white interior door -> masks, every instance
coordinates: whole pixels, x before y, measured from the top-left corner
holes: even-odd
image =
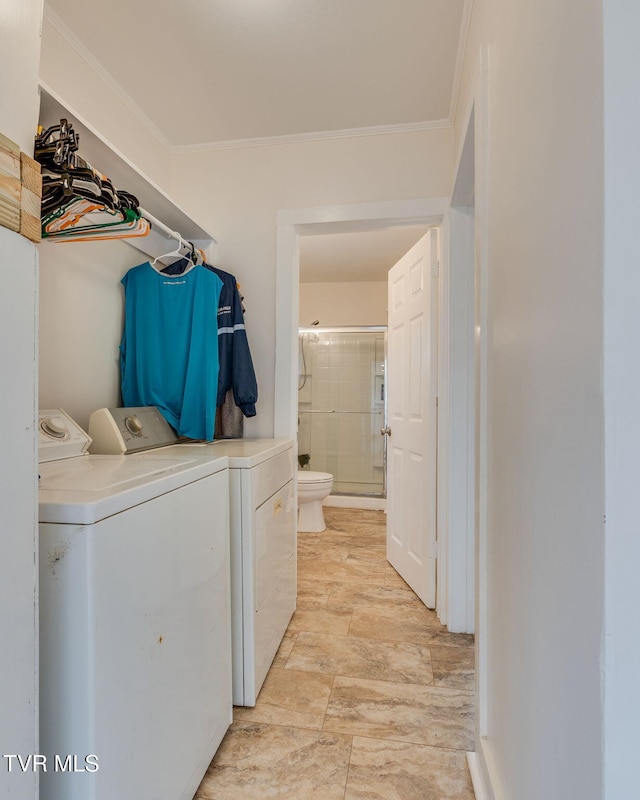
[[[434,609],[436,600],[437,366],[438,293],[437,230],[431,229],[389,272],[388,293],[387,437],[387,559],[426,605]]]

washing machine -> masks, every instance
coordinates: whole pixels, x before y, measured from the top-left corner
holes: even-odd
[[[90,438],[60,409],[39,413],[40,713],[40,753],[46,756],[46,771],[40,770],[40,800],[191,800],[232,718],[228,502],[228,465],[226,457],[199,459],[187,453],[137,459],[86,454]]]
[[[297,514],[294,491],[294,453],[292,439],[230,439],[207,442],[180,441],[155,407],[130,409],[99,409],[90,417],[89,432],[93,439],[91,452],[147,456],[152,452],[161,457],[179,455],[206,458],[212,454],[227,457],[229,466],[230,513],[233,703],[239,706],[253,706],[296,607],[297,573]]]

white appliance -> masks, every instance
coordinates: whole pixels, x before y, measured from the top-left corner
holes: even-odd
[[[47,756],[47,771],[40,774],[40,800],[191,800],[232,719],[227,458],[202,460],[186,455],[135,459],[84,454],[90,438],[60,410],[40,412],[40,452],[49,460],[39,465],[40,563],[40,753]],[[61,460],[55,460],[55,447],[60,447]]]
[[[233,703],[239,706],[253,706],[294,611],[296,603],[296,527],[297,511],[294,490],[294,456],[292,439],[236,439],[211,442],[186,442],[150,451],[159,457],[183,455],[206,458],[212,455],[226,456],[229,462],[233,670]],[[125,453],[143,452],[137,458],[150,457],[149,444],[155,438],[165,443],[175,435],[156,409],[150,407],[129,409],[100,409],[90,416],[89,431],[93,439],[92,452]]]

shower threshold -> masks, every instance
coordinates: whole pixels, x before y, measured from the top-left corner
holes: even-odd
[[[335,491],[331,493],[331,496],[365,497],[368,498],[386,499],[386,495],[382,493],[378,492],[351,492]]]

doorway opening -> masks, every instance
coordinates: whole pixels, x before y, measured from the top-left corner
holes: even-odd
[[[367,221],[359,230],[340,230],[303,233],[299,236],[298,435],[300,469],[333,474],[333,490],[323,505],[337,505],[354,508],[386,509],[385,369],[385,336],[387,317],[389,269],[427,232],[426,224],[395,224],[373,225]]]
[[[447,199],[440,198],[431,200],[365,204],[353,206],[283,211],[278,214],[277,280],[276,381],[276,394],[274,427],[275,435],[297,439],[299,414],[298,401],[300,379],[296,366],[298,362],[298,325],[300,314],[301,241],[306,237],[316,237],[320,234],[371,231],[377,231],[404,226],[423,226],[427,228],[444,228],[449,204]],[[394,263],[385,265],[384,286],[387,287],[387,272]],[[446,414],[442,414],[442,431],[446,430]],[[406,287],[413,286],[413,273]],[[443,233],[441,238],[444,243],[447,237]]]

